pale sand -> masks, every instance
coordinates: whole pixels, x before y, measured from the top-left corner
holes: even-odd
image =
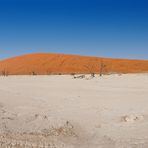
[[[110,75],[101,77],[97,77],[89,80],[83,79],[73,79],[72,76],[16,76],[0,77],[0,148],[12,147],[25,148],[33,147],[59,148],[148,148],[148,74],[126,74],[124,75]]]

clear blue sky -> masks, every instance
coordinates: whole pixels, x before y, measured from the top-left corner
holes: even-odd
[[[73,54],[88,55],[121,58],[148,59],[148,0],[0,0],[0,59],[28,53],[39,52],[64,53]]]

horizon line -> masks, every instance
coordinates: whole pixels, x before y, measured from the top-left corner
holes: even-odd
[[[144,59],[140,59],[136,58],[138,59],[134,58],[123,58],[117,57],[119,58],[113,57],[99,56],[89,55],[75,54],[67,53],[63,53],[57,52],[59,53],[55,52],[46,52],[42,51],[44,52],[35,52],[22,54],[14,56],[11,56],[7,58],[1,59],[0,60],[1,61],[3,61],[14,58],[24,56],[38,54],[50,54],[65,55],[74,56],[89,57],[99,58],[106,59],[110,59],[125,60],[133,60],[144,61],[148,61],[148,60]]]

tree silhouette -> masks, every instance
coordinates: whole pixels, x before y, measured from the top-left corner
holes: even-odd
[[[99,75],[102,76],[104,72],[104,70],[106,66],[103,61],[102,59],[100,62],[100,68]]]

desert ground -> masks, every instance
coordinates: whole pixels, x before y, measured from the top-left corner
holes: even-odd
[[[74,79],[73,76],[67,75],[53,76],[10,76],[6,77],[2,76],[0,78],[0,148],[58,148],[148,148],[148,74],[127,74],[119,75],[113,74],[115,75],[107,75],[100,77],[96,75],[96,77],[92,78],[88,75],[82,79]]]

